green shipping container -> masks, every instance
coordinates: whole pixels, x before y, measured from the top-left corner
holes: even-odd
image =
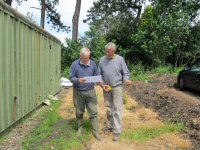
[[[41,28],[37,26],[28,20],[23,16],[7,5],[1,0],[0,3],[0,133],[33,110],[38,106],[50,95],[54,95],[61,89],[60,85],[61,69],[61,45],[60,41],[50,34]]]

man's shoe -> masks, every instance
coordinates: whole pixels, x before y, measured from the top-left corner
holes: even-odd
[[[107,127],[105,127],[103,131],[105,132],[103,133],[107,135],[114,130],[112,129],[114,128]]]
[[[113,141],[119,141],[120,137],[120,134],[116,133],[114,134],[113,135]]]

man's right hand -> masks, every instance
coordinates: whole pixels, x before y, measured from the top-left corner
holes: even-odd
[[[85,83],[86,79],[84,78],[79,78],[79,80],[80,84],[81,84]]]

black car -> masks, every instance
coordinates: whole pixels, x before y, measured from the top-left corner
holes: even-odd
[[[184,70],[180,71],[179,75],[178,76],[178,85],[180,89],[180,90],[184,90],[186,88],[194,89],[195,90],[200,91],[200,60],[197,60],[196,62],[189,67],[186,67]]]

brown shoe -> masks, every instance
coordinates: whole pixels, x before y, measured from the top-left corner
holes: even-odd
[[[115,133],[114,135],[113,133],[113,141],[119,141],[120,137],[120,134],[119,133]]]

